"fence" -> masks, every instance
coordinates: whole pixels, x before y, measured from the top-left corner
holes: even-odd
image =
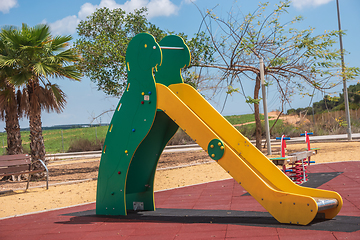
[[[306,117],[311,123],[318,123],[322,122],[322,123],[335,121],[338,122],[346,121],[346,116],[345,111],[337,111],[333,112],[327,112],[319,114],[312,115],[309,111]],[[360,120],[360,109],[356,109],[358,110],[350,110],[350,119],[353,120]]]

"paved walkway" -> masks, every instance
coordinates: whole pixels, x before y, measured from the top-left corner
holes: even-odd
[[[309,171],[310,181],[306,183],[307,186],[338,191],[344,199],[344,205],[338,216],[332,220],[322,221],[315,221],[307,226],[280,224],[238,184],[233,180],[226,180],[163,191],[155,193],[157,211],[132,213],[127,216],[111,217],[95,216],[95,203],[73,207],[0,220],[0,239],[24,239],[28,240],[39,239],[152,239],[160,240],[165,239],[278,239],[360,239],[360,161],[311,165]]]

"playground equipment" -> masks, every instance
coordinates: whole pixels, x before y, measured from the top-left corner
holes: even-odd
[[[282,166],[284,173],[288,173],[289,178],[297,184],[301,184],[308,181],[307,170],[307,165],[310,165],[310,163],[315,163],[314,161],[310,161],[311,156],[317,154],[317,150],[320,148],[310,148],[310,142],[309,135],[313,135],[313,133],[309,133],[305,132],[299,136],[305,136],[305,142],[307,143],[307,147],[306,151],[293,153],[285,157],[286,145],[286,140],[290,140],[290,137],[285,137],[283,134],[282,137],[277,137],[276,140],[281,140],[281,157],[277,158],[271,158],[274,164]],[[290,165],[289,169],[286,165]]]
[[[183,83],[180,69],[190,64],[190,53],[188,48],[180,37],[171,35],[163,38],[158,44],[152,35],[144,33],[135,36],[129,44],[126,57],[128,77],[127,87],[112,118],[104,144],[99,170],[97,190],[96,213],[100,215],[126,215],[128,210],[155,210],[154,195],[154,177],[158,160],[166,144],[180,127],[186,132],[215,160],[268,211],[281,223],[287,223],[305,225],[311,222],[319,212],[326,218],[330,219],[336,216],[342,207],[342,198],[337,192],[302,187],[295,184],[263,154],[255,147],[224,118],[191,86]]]

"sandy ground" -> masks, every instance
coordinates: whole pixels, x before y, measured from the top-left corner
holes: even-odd
[[[22,190],[11,192],[0,195],[0,218],[64,207],[92,202],[96,201],[96,180],[92,180],[74,184],[51,186],[48,191],[44,188],[35,188],[31,189],[26,192]],[[155,177],[155,191],[185,186],[229,178],[231,177],[216,163],[209,158],[206,153],[202,152],[169,154],[163,157],[159,164],[177,159],[173,164],[166,164],[161,168],[167,170],[158,170]],[[346,161],[353,161],[360,160],[360,142],[335,142],[331,143],[313,143],[311,147],[321,148],[317,154],[311,158],[316,161],[316,164],[327,162]],[[80,166],[81,164],[90,164],[90,166],[80,168],[81,174],[89,174],[90,178],[97,175],[97,168],[99,161],[93,160],[87,160],[91,162],[80,161],[80,163],[70,165],[75,166]],[[295,144],[293,145],[288,145],[288,152],[304,151],[305,144]],[[197,165],[179,168],[165,169],[174,166],[184,165],[183,159],[188,160],[192,163]],[[58,171],[69,171],[68,166],[64,169],[58,163],[54,166],[50,167],[55,173]],[[79,177],[88,178],[81,175],[75,175]]]

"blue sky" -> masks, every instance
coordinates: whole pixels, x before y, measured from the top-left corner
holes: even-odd
[[[49,23],[53,34],[70,35],[77,39],[76,28],[79,21],[84,19],[98,8],[103,7],[113,8],[120,7],[127,11],[146,6],[149,11],[148,19],[160,28],[177,32],[183,32],[191,36],[197,31],[201,20],[201,15],[191,0],[75,0],[64,0],[60,1],[38,0],[31,1],[25,0],[0,0],[0,26],[9,25],[21,26],[22,22],[32,26],[41,23]],[[107,110],[115,107],[119,100],[108,96],[96,90],[96,85],[84,77],[81,82],[73,82],[63,79],[55,80],[67,95],[67,106],[63,113],[59,114],[53,113],[42,113],[43,126],[67,124],[89,123],[92,118]],[[304,21],[296,27],[300,29],[315,27],[317,33],[322,33],[326,30],[338,29],[335,0],[295,0],[291,5],[289,12],[289,17],[300,15],[304,16]],[[343,37],[344,48],[352,54],[346,56],[345,61],[349,66],[360,67],[360,49],[358,45],[360,37],[360,16],[359,12],[360,6],[360,0],[340,0],[341,21],[342,29],[346,31],[347,35]],[[253,112],[244,101],[244,96],[234,94],[228,101],[222,115],[244,114]],[[234,1],[197,0],[193,1],[202,11],[213,8],[217,3],[216,13],[220,16],[226,16]],[[236,3],[244,13],[253,12],[258,5],[258,1],[240,0]],[[268,91],[268,107],[270,111],[279,108],[277,89],[270,89]],[[295,96],[291,104],[292,108],[305,107],[309,104],[310,98]],[[211,103],[220,110],[223,102],[224,94],[220,94]],[[245,87],[246,93],[252,97],[253,85],[250,81]],[[110,122],[112,114],[102,115],[101,122]],[[21,127],[28,127],[28,119],[24,119],[20,121]],[[313,100],[318,101],[323,97],[318,92]],[[4,129],[5,123],[0,121],[0,132]],[[342,89],[342,85],[332,91],[339,93]],[[279,2],[270,0],[270,7]],[[357,80],[349,82],[348,85],[357,83]],[[94,122],[99,123],[100,119]]]

